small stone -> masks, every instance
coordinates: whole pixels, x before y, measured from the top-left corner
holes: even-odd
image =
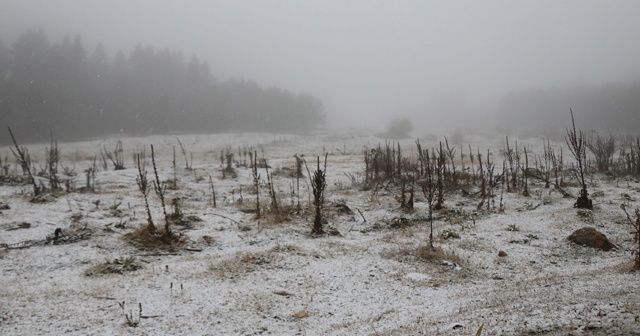
[[[303,311],[299,311],[293,314],[293,317],[300,319],[305,318],[309,316],[309,313],[305,310],[301,310]]]
[[[501,257],[507,257],[508,255],[505,251],[501,250],[498,252],[498,256]]]
[[[450,329],[456,330],[464,328],[464,325],[460,323],[451,323],[453,324],[449,325]]]
[[[341,236],[340,232],[337,229],[333,228],[328,228],[327,233],[328,235],[333,236]]]
[[[592,330],[601,329],[602,327],[602,325],[601,324],[597,322],[592,322],[594,323],[590,323],[583,329],[588,330]]]
[[[277,290],[273,291],[274,294],[282,296],[292,296],[294,295],[286,290],[282,289],[283,290]]]

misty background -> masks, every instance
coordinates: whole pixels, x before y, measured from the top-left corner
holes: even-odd
[[[637,131],[639,124],[637,116],[640,106],[640,45],[636,39],[640,28],[640,1],[522,1],[192,1],[68,1],[3,0],[0,4],[0,69],[2,76],[0,123],[28,128],[29,122],[41,124],[35,131],[42,133],[51,120],[67,120],[61,131],[75,130],[113,132],[218,131],[222,130],[305,131],[319,127],[350,126],[383,129],[391,118],[405,115],[414,122],[417,132],[478,126],[502,128],[564,129],[570,121],[569,110],[572,106],[579,127],[618,131]],[[73,62],[82,69],[85,83],[74,78]],[[113,117],[109,122],[96,122],[96,113]],[[24,51],[39,38],[41,46],[35,51]],[[121,99],[113,95],[119,89],[131,98]],[[59,62],[76,58],[64,67]],[[114,79],[121,70],[120,85]],[[82,114],[76,122],[67,119]],[[194,84],[193,77],[206,83]],[[289,120],[290,126],[277,121]]]

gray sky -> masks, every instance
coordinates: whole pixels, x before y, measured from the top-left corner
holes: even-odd
[[[640,77],[640,1],[542,1],[392,1],[342,0],[338,1],[214,0],[185,0],[179,1],[143,0],[0,0],[0,35],[6,45],[28,28],[44,28],[50,40],[58,42],[65,33],[81,35],[89,53],[99,40],[111,53],[121,47],[127,54],[137,43],[150,44],[158,50],[165,47],[183,52],[187,62],[192,53],[208,61],[218,79],[241,78],[253,80],[266,87],[276,86],[296,92],[309,92],[321,98],[332,121],[360,122],[365,126],[383,126],[391,116],[402,115],[424,119],[439,111],[451,112],[492,100],[506,93],[534,87],[548,88],[636,79]]]

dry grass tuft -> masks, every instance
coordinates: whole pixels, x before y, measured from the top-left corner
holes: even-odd
[[[404,242],[408,239],[412,244],[413,242],[412,238],[416,237],[415,227],[409,227],[404,230],[396,230],[385,233],[380,240],[386,243],[395,243]]]
[[[464,250],[475,252],[490,252],[496,250],[496,247],[490,242],[484,239],[477,238],[468,238],[462,239],[457,243],[457,247]]]
[[[127,272],[135,271],[142,268],[142,265],[139,264],[134,256],[129,257],[119,257],[112,260],[107,260],[103,263],[94,266],[87,271],[84,275],[90,276],[94,275],[115,274],[123,274]]]
[[[142,225],[136,230],[123,236],[124,239],[139,249],[150,250],[160,250],[175,251],[184,246],[187,240],[184,236],[174,233],[170,235],[166,235],[163,229],[159,229],[154,232],[151,231],[148,225]]]
[[[290,244],[286,244],[282,245],[278,245],[273,247],[270,251],[276,253],[292,253],[298,255],[306,255],[307,253],[304,249],[298,246]]]
[[[261,220],[261,225],[265,225],[265,227],[271,227],[280,224],[286,223],[291,221],[291,216],[295,214],[296,210],[294,206],[281,206],[277,209],[273,208],[269,209],[263,213]]]
[[[455,251],[442,249],[441,247],[431,247],[427,245],[420,246],[416,250],[416,255],[419,260],[432,262],[436,262],[449,261],[459,265],[465,263],[465,260],[460,256],[455,253]]]
[[[593,274],[588,274],[590,275],[597,276],[603,274],[609,273],[618,274],[632,273],[640,271],[637,267],[635,261],[623,261],[623,262],[605,267],[597,271],[594,271]]]

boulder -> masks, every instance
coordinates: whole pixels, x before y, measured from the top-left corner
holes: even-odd
[[[604,251],[608,251],[616,246],[610,242],[604,234],[591,227],[584,227],[575,231],[569,236],[566,238],[570,241],[583,246],[601,249]]]

